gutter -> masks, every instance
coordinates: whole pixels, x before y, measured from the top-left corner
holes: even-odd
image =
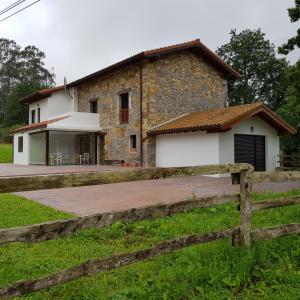
[[[141,168],[143,165],[143,64],[142,62],[139,66],[140,90],[140,160]]]

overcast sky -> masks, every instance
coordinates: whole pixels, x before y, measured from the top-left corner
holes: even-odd
[[[299,24],[291,24],[287,14],[287,8],[294,5],[294,0],[127,0],[42,0],[35,5],[7,20],[0,23],[0,37],[12,39],[22,46],[33,44],[47,54],[46,65],[49,70],[53,69],[56,75],[56,83],[61,84],[65,75],[69,82],[79,78],[141,51],[200,38],[203,43],[213,50],[229,41],[229,31],[235,27],[238,31],[248,28],[254,29],[260,27],[269,40],[279,45],[295,34]],[[295,50],[287,58],[294,63],[300,56],[300,50]],[[0,10],[1,10],[17,0],[0,0]],[[29,4],[35,0],[25,0],[24,5]]]

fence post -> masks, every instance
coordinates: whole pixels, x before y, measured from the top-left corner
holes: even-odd
[[[241,170],[240,175],[240,226],[239,245],[245,247],[250,247],[251,245],[251,202],[252,184],[248,181],[248,177],[249,171],[247,170]]]

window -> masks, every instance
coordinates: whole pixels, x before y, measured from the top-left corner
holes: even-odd
[[[40,113],[41,111],[39,107],[37,110],[37,122],[39,123],[41,119],[40,117]]]
[[[130,150],[136,150],[137,143],[136,142],[136,135],[130,135]]]
[[[18,139],[18,152],[23,152],[23,136],[19,136]]]
[[[90,104],[90,113],[98,113],[98,109],[97,100],[93,101],[91,101]]]
[[[120,123],[128,123],[129,121],[129,93],[122,93],[124,94],[120,94]]]
[[[31,123],[35,123],[35,110],[32,110],[31,113]]]

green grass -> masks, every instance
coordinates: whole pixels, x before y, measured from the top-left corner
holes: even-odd
[[[0,163],[11,163],[13,158],[12,157],[13,150],[12,148],[12,144],[1,144],[0,142]]]
[[[232,246],[229,239],[191,247],[147,261],[89,277],[80,279],[27,296],[25,299],[170,299],[296,299],[300,292],[299,279],[300,251],[299,247],[300,241],[299,236],[291,236],[270,241],[254,243],[251,250],[240,249]],[[150,247],[161,241],[193,233],[203,233],[239,225],[239,214],[234,203],[206,209],[196,209],[191,212],[153,220],[148,220],[132,223],[124,223],[118,222],[107,228],[81,230],[69,237],[34,244],[14,243],[0,247],[0,287],[21,279],[37,278],[85,262],[86,260],[106,257],[114,253],[129,252]],[[253,228],[272,226],[287,223],[300,222],[300,205],[257,212],[253,218]],[[254,194],[254,200],[273,198],[275,194]],[[300,189],[279,195],[300,195]]]
[[[62,212],[54,209],[37,203],[16,195],[10,194],[0,194],[0,228],[16,227],[21,226],[40,223],[48,221],[55,220],[70,218],[74,216],[74,215],[67,213]]]

